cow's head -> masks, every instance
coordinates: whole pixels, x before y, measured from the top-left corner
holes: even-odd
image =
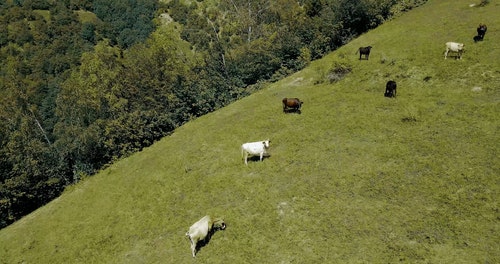
[[[226,229],[226,225],[223,219],[216,219],[213,224],[214,231],[215,230],[224,230]]]
[[[269,138],[268,140],[266,140],[262,142],[265,148],[269,148],[270,142]]]

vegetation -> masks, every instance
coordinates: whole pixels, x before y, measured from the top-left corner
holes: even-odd
[[[423,1],[366,0],[360,1],[234,1],[169,1],[160,4],[155,0],[71,0],[59,1],[37,0],[15,0],[0,3],[0,98],[0,227],[4,227],[56,197],[68,186],[121,158],[129,155],[172,133],[176,127],[192,119],[220,108],[259,89],[264,81],[275,81],[306,66],[310,61],[318,58],[348,41],[353,37],[381,23],[406,7],[418,5]]]
[[[0,231],[0,263],[192,263],[189,244],[184,235],[191,224],[206,214],[224,217],[228,229],[216,233],[208,244],[199,251],[196,262],[209,263],[500,263],[499,208],[499,130],[500,69],[496,54],[500,37],[487,33],[484,41],[476,43],[472,40],[478,22],[499,25],[498,6],[492,3],[482,8],[469,8],[470,1],[432,1],[363,35],[322,59],[313,62],[305,69],[229,105],[178,127],[172,135],[70,187],[57,199],[17,222]],[[246,167],[241,159],[239,147],[243,142],[271,138],[271,156],[262,162],[251,162]],[[451,40],[465,42],[467,50],[462,60],[443,59],[444,43]],[[280,103],[282,97],[300,97],[304,102],[302,114],[283,114]],[[398,98],[384,98],[385,84],[390,78],[398,82]],[[369,60],[359,61],[355,53],[359,46],[374,46]],[[328,75],[340,66],[351,69],[342,79],[331,83]],[[100,52],[104,55],[119,51],[102,44]]]

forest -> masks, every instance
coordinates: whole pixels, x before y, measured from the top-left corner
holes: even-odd
[[[5,227],[60,195],[64,188],[92,175],[113,162],[149,146],[161,138],[173,133],[176,128],[190,120],[218,109],[256,91],[266,83],[278,80],[305,67],[310,62],[341,46],[357,36],[412,8],[423,4],[425,0],[223,0],[194,1],[182,0],[160,1],[154,0],[8,0],[0,2],[0,141],[0,228]]]

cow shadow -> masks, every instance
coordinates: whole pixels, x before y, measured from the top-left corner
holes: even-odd
[[[287,109],[282,111],[286,114],[292,113],[301,114],[301,110],[299,109]]]
[[[479,35],[473,37],[474,42],[483,41],[484,37],[483,37]]]
[[[196,248],[195,250],[197,253],[210,242],[211,238],[216,231],[219,231],[217,230],[213,229],[208,232],[206,238],[202,240],[199,240],[197,244],[196,243]]]
[[[453,59],[458,60],[460,59],[460,55],[458,53],[449,55],[447,56]]]
[[[250,157],[249,155],[248,160],[248,161],[255,162],[260,162],[260,156],[252,156]],[[266,158],[270,158],[271,155],[269,154],[264,154],[262,160],[263,162]]]

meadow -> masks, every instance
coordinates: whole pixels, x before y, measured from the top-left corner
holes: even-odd
[[[499,157],[500,137],[500,29],[500,3],[494,1],[483,7],[471,7],[471,0],[431,0],[425,4],[363,35],[298,72],[226,107],[187,123],[154,145],[116,163],[66,190],[62,196],[0,232],[0,263],[398,263],[500,263],[500,161]],[[226,219],[227,229],[216,233],[193,260],[185,233],[191,225],[206,214]],[[241,143],[271,139],[270,156],[262,162],[253,160],[245,167],[240,150]],[[462,60],[444,59],[444,44],[449,41],[465,42],[466,51]],[[304,103],[301,114],[283,114],[281,102],[282,97],[299,97]],[[385,98],[383,94],[387,80],[397,81],[397,98]],[[485,40],[474,44],[472,39],[479,23],[488,24]],[[373,47],[369,60],[358,60],[357,48],[369,45]],[[338,68],[349,69],[342,77],[332,77]]]

